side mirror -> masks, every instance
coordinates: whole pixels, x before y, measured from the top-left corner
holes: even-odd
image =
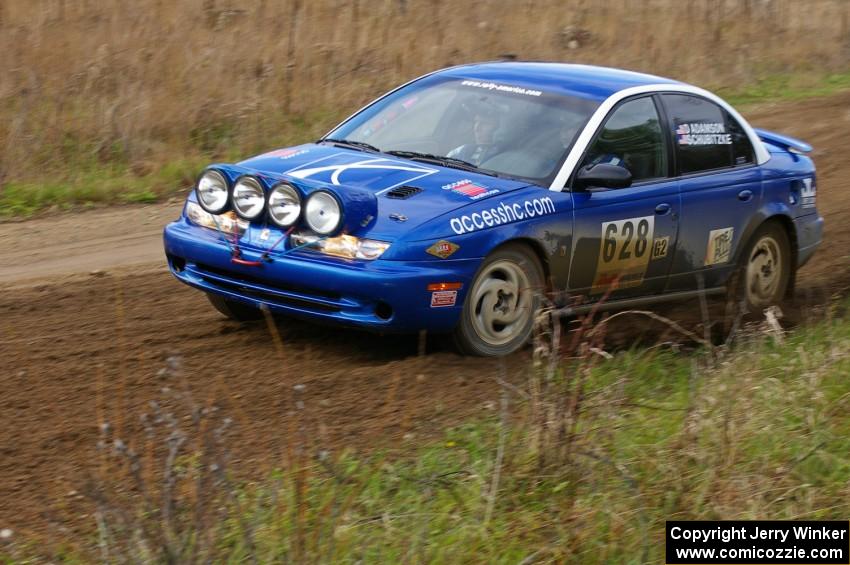
[[[578,191],[584,191],[590,188],[607,188],[611,189],[626,188],[630,186],[632,181],[632,176],[629,170],[621,166],[603,163],[584,166],[578,172],[574,184],[574,189]]]

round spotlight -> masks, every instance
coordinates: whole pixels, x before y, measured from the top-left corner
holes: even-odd
[[[225,177],[219,172],[215,170],[208,170],[201,175],[196,188],[196,193],[198,201],[202,208],[208,212],[215,214],[223,212],[227,206],[228,200],[228,186]]]
[[[283,182],[274,187],[269,195],[268,206],[269,216],[273,223],[281,227],[290,227],[297,221],[301,213],[301,198],[299,192],[290,184]]]
[[[307,199],[305,205],[305,218],[308,226],[316,233],[322,235],[331,235],[340,227],[342,220],[342,214],[340,205],[336,198],[330,193],[322,189],[311,194]]]
[[[239,178],[233,187],[232,198],[233,208],[240,217],[249,220],[257,218],[263,211],[265,206],[265,193],[259,181],[253,177],[248,176]]]

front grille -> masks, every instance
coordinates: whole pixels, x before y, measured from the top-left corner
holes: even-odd
[[[255,276],[197,263],[189,267],[195,276],[201,278],[206,285],[247,297],[263,301],[267,303],[325,312],[340,312],[344,305],[339,294],[322,291],[289,284],[272,283]]]
[[[331,300],[338,300],[342,297],[339,294],[322,291],[289,284],[271,283],[262,278],[242,273],[238,273],[225,269],[218,268],[204,264],[196,263],[196,267],[200,270],[239,281],[244,281],[251,284],[263,286],[268,288],[285,292],[291,292],[316,296]]]

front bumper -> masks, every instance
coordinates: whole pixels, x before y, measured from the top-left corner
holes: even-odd
[[[164,233],[164,244],[170,270],[178,280],[206,292],[216,294],[257,307],[265,305],[270,311],[382,332],[449,331],[456,325],[462,308],[464,296],[482,259],[430,261],[347,261],[308,251],[297,251],[281,256],[272,252],[272,262],[255,267],[232,263],[230,248],[215,231],[195,226],[182,218],[166,226]],[[427,285],[440,282],[459,282],[463,284],[454,306],[431,307],[431,292],[427,291]],[[259,261],[262,251],[239,246],[243,259]]]

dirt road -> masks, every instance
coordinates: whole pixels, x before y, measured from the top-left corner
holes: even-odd
[[[235,419],[234,468],[259,475],[279,461],[278,450],[292,414],[293,385],[305,384],[303,396],[315,443],[330,448],[362,448],[442,434],[442,430],[475,414],[486,414],[498,400],[499,388],[494,380],[500,361],[463,358],[430,343],[427,356],[417,357],[417,338],[382,337],[296,323],[280,325],[284,348],[280,356],[264,323],[242,326],[226,321],[213,311],[201,294],[175,282],[166,271],[161,255],[160,228],[178,213],[179,204],[109,209],[0,225],[0,443],[0,526],[47,540],[77,523],[94,524],[86,505],[71,496],[95,461],[99,410],[118,432],[129,436],[149,401],[158,398],[165,383],[158,374],[169,358],[179,358],[190,387],[199,398],[216,398]],[[816,258],[800,272],[798,294],[822,296],[843,290],[850,281],[850,202],[844,179],[850,175],[846,159],[850,146],[845,133],[850,122],[850,92],[823,99],[771,105],[747,113],[754,124],[810,140],[819,169],[819,207],[827,222],[826,240]],[[520,382],[530,354],[526,351],[506,360],[509,378]],[[689,316],[689,305],[673,310]]]

